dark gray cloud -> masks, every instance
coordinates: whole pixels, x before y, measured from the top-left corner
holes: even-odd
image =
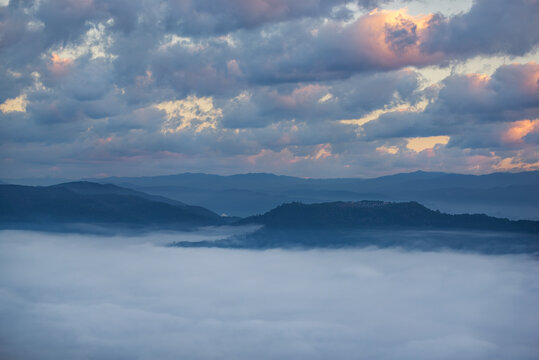
[[[251,92],[245,92],[241,94],[233,101],[226,102],[223,107],[223,126],[234,128],[265,127],[269,124],[292,120],[305,121],[311,123],[327,120],[356,119],[370,112],[393,102],[417,101],[420,76],[415,72],[406,70],[401,71],[382,73],[360,74],[345,80],[321,83],[320,84],[302,83],[260,87],[256,88]]]
[[[391,359],[534,359],[537,353],[538,317],[536,313],[538,268],[536,260],[526,256],[486,256],[452,253],[417,253],[394,250],[274,251],[241,251],[210,249],[185,249],[158,247],[152,244],[175,240],[215,239],[220,233],[154,234],[137,237],[88,237],[5,231],[0,233],[0,319],[0,354],[3,358],[54,359],[67,356],[71,359],[175,358],[296,359],[347,359],[352,354],[368,358]]]
[[[536,50],[539,43],[538,28],[539,7],[535,1],[524,0],[519,2],[498,2],[480,1],[475,2],[469,12],[449,17],[438,14],[426,16],[412,16],[400,11],[381,11],[362,16],[350,23],[331,21],[324,23],[309,21],[286,23],[275,29],[265,38],[252,41],[250,56],[254,56],[255,62],[247,62],[248,72],[253,81],[272,82],[315,81],[346,77],[356,72],[381,71],[401,68],[405,66],[423,66],[435,64],[448,64],[453,61],[481,55],[523,55]]]
[[[313,18],[326,16],[334,18],[347,18],[351,16],[351,12],[343,8],[338,11],[334,11],[334,7],[350,3],[354,3],[364,7],[371,8],[385,1],[371,0],[364,0],[349,2],[341,0],[303,0],[291,2],[284,0],[256,0],[252,1],[242,0],[236,0],[225,2],[210,0],[195,1],[191,0],[167,2],[167,12],[166,21],[169,28],[188,34],[225,33],[239,29],[252,29],[268,23],[282,22],[305,17]]]
[[[494,54],[500,54],[523,55],[535,48],[539,43],[539,3],[535,0],[517,0],[513,1],[493,0],[475,0],[469,12],[460,14],[447,18],[439,14],[430,21],[428,36],[422,45],[423,50],[430,53],[440,51],[452,57],[461,58],[475,55]]]
[[[451,114],[481,114],[481,121],[513,120],[521,119],[527,116],[535,118],[539,116],[539,64],[532,63],[528,64],[517,64],[501,66],[494,73],[491,78],[481,75],[462,75],[452,76],[444,80],[436,104],[440,113]]]
[[[385,26],[385,36],[386,40],[390,45],[391,49],[397,53],[401,53],[405,51],[408,47],[416,45],[420,39],[419,39],[417,31],[417,24],[410,20],[403,18],[398,19],[396,24],[389,24]]]

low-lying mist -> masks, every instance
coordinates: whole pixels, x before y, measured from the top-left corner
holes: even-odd
[[[253,251],[204,248],[171,248],[160,245],[174,241],[220,238],[216,229],[202,233],[147,234],[135,237],[108,237],[13,231],[0,231],[0,359],[414,359],[536,359],[539,355],[539,261],[531,256],[519,255],[492,256],[446,252],[408,252],[392,249],[361,249],[290,251],[282,250]]]

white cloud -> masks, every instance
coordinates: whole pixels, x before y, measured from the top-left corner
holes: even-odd
[[[26,94],[24,94],[12,99],[7,99],[4,103],[0,104],[0,110],[2,113],[19,112],[26,112],[26,107],[28,103],[27,97]]]
[[[539,298],[539,262],[527,256],[488,256],[451,253],[421,253],[392,250],[260,251],[167,248],[153,245],[155,241],[163,243],[162,233],[133,238],[117,237],[112,238],[5,231],[0,233],[0,319],[1,357],[32,359],[138,358],[143,359],[347,359],[351,357],[371,359],[533,359],[538,352],[539,316],[536,309]],[[168,234],[166,240],[192,238],[192,234]]]
[[[222,117],[222,109],[214,107],[213,97],[202,97],[190,96],[184,99],[173,101],[168,101],[157,104],[155,108],[165,111],[166,115],[166,119],[161,130],[163,134],[179,132],[188,129],[194,129],[196,133],[208,129],[215,129],[217,126],[217,120]]]
[[[195,53],[205,49],[207,46],[193,40],[192,38],[179,36],[175,34],[168,34],[164,36],[164,37],[158,50],[165,51],[174,46],[179,46],[184,48],[191,52]]]
[[[52,52],[55,53],[61,58],[73,60],[85,55],[89,54],[91,60],[93,60],[101,58],[109,60],[114,60],[119,56],[109,53],[108,50],[113,46],[113,37],[107,33],[107,28],[113,25],[115,20],[109,18],[108,22],[95,24],[91,23],[87,25],[91,26],[78,42],[71,43],[66,46],[61,46]]]

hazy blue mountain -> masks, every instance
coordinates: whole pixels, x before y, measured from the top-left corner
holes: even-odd
[[[263,213],[283,203],[297,201],[308,203],[363,200],[418,201],[432,208],[451,213],[478,212],[500,217],[508,217],[512,219],[539,219],[539,171],[516,173],[495,173],[481,176],[416,171],[370,179],[348,178],[324,179],[309,179],[269,174],[246,174],[227,176],[189,173],[165,176],[130,178],[106,178],[93,181],[111,183],[148,193],[203,206],[216,212],[239,216],[247,216]]]
[[[481,214],[469,214],[451,215],[431,210],[416,202],[397,203],[378,201],[361,201],[359,202],[338,202],[314,204],[291,203],[282,205],[262,215],[250,217],[240,220],[237,224],[258,224],[264,226],[252,233],[216,241],[182,242],[172,245],[183,247],[211,247],[260,249],[277,248],[335,248],[364,246],[391,247],[401,247],[407,249],[430,250],[449,249],[487,253],[539,253],[539,221],[514,221],[486,216]]]
[[[45,177],[40,178],[30,178],[2,179],[4,184],[22,185],[31,186],[48,186],[56,184],[69,182],[70,180],[65,178]]]
[[[182,228],[207,225],[219,225],[232,221],[201,207],[188,205],[175,201],[152,195],[145,194],[113,185],[106,185],[84,182],[76,182],[44,187],[35,187],[16,185],[0,185],[0,223],[3,228],[24,228],[25,224],[40,225],[53,228],[55,224],[73,224],[77,223],[137,227],[153,226],[161,228]]]
[[[393,186],[397,185],[402,189],[421,189],[444,188],[451,187],[482,188],[482,189],[506,186],[511,185],[537,185],[539,182],[539,171],[535,171],[515,173],[495,173],[484,175],[450,174],[451,173],[429,172],[418,171],[410,173],[404,173],[365,180],[364,188],[375,189],[382,187]]]

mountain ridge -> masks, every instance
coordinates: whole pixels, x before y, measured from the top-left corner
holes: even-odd
[[[203,207],[219,214],[244,217],[266,212],[283,203],[297,201],[308,203],[339,201],[377,200],[396,201],[418,201],[430,208],[453,214],[467,212],[478,212],[497,217],[507,217],[513,219],[522,219],[539,220],[539,171],[517,172],[513,173],[499,172],[481,175],[459,174],[436,172],[415,171],[372,178],[303,178],[267,173],[253,173],[229,175],[220,175],[200,173],[188,173],[157,176],[135,177],[116,177],[93,179],[97,183],[110,183],[144,193]]]
[[[372,179],[350,178],[308,179],[263,173],[224,176],[193,173],[172,175],[161,177],[127,178],[112,179],[113,183],[148,193],[199,205],[217,212],[243,217],[268,211],[282,203],[297,201],[308,203],[372,199],[395,201],[407,201],[414,200],[446,212],[457,213],[465,211],[469,208],[495,216],[500,217],[539,219],[539,171],[516,173],[494,173],[486,175],[471,175],[416,171],[416,172],[395,174]]]
[[[84,182],[75,182],[43,187],[35,187],[19,185],[0,185],[0,222],[5,227],[27,224],[41,224],[45,225],[83,223],[105,225],[124,225],[137,227],[156,226],[167,228],[182,227],[182,228],[212,225],[222,225],[233,220],[224,218],[202,207],[193,206],[167,199],[140,193],[130,189],[126,189],[112,185],[106,185]]]
[[[452,215],[429,209],[415,201],[405,202],[370,201],[340,202],[305,204],[298,202],[283,204],[264,214],[249,217],[239,220],[238,224],[259,224],[269,228],[294,229],[301,229],[308,228],[312,229],[401,227],[406,228],[440,228],[473,229],[496,231],[510,231],[539,233],[539,221],[520,220],[512,221],[508,219],[491,217],[484,214],[460,214]]]

